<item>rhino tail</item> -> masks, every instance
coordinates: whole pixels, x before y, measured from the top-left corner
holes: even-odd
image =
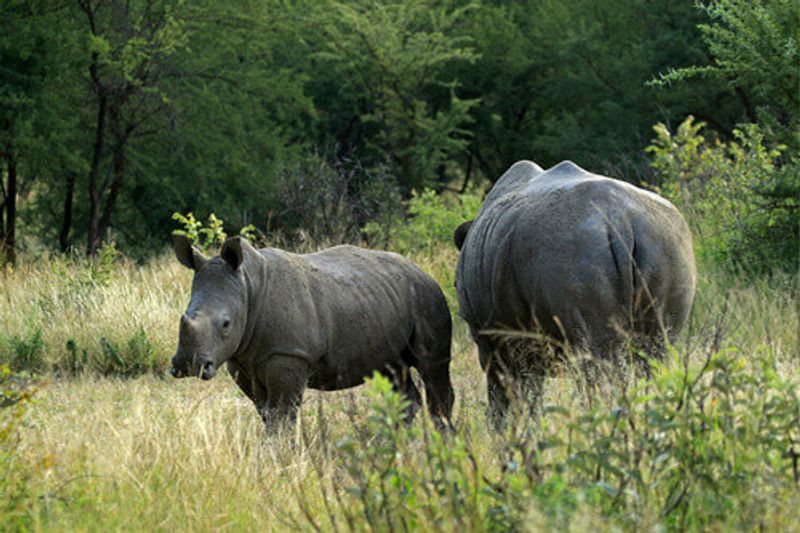
[[[633,334],[636,345],[650,352],[653,340],[662,338],[669,333],[669,329],[665,323],[663,313],[663,275],[659,271],[657,263],[660,248],[650,239],[645,231],[640,231],[634,226],[630,231],[628,239],[609,237],[615,262],[621,278],[626,312],[629,316],[629,333]]]
[[[636,317],[637,299],[641,289],[641,273],[637,260],[637,253],[634,233],[628,228],[622,228],[609,223],[607,234],[611,255],[618,278],[618,286],[621,297],[621,303],[625,311],[626,319],[626,324],[622,325],[629,331],[634,331],[636,327]]]

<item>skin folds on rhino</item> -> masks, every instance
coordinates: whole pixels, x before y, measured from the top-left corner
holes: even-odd
[[[546,171],[526,160],[514,164],[493,186],[475,220],[461,225],[453,236],[461,252],[455,277],[461,313],[478,345],[480,360],[486,373],[490,412],[499,423],[508,407],[508,386],[525,372],[525,386],[537,400],[546,371],[540,344],[519,352],[492,330],[532,330],[550,340],[587,350],[596,358],[608,358],[629,340],[655,354],[665,338],[673,339],[687,319],[694,297],[696,273],[690,232],[682,216],[670,202],[655,194],[620,181],[587,172],[571,162],[564,162]]]
[[[210,380],[224,362],[244,393],[253,401],[269,428],[274,420],[294,419],[306,387],[323,390],[339,390],[359,385],[376,370],[389,375],[396,389],[406,394],[412,403],[407,415],[412,417],[422,399],[411,378],[409,368],[416,368],[424,382],[430,413],[438,419],[449,418],[453,399],[449,370],[451,338],[451,316],[438,284],[407,260],[395,254],[342,245],[309,255],[298,255],[275,249],[256,250],[241,238],[228,239],[218,256],[208,260],[185,237],[175,236],[174,247],[179,262],[194,270],[191,300],[181,319],[179,345],[171,364],[174,377],[196,376]]]

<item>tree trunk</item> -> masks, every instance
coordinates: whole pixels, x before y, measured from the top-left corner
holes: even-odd
[[[16,244],[15,233],[16,213],[17,177],[16,160],[9,150],[6,155],[8,185],[5,200],[5,231],[3,236],[2,249],[3,261],[7,264],[15,265],[16,261]]]
[[[100,237],[98,234],[100,218],[100,192],[98,189],[98,177],[104,148],[107,105],[107,96],[101,93],[99,96],[99,101],[94,149],[91,165],[88,178],[88,188],[90,209],[88,239],[87,240],[87,256],[94,257],[100,244]]]
[[[73,210],[73,203],[76,178],[75,174],[69,173],[66,178],[66,188],[62,223],[62,227],[59,236],[60,247],[62,252],[68,252],[70,247],[69,234],[71,230]]]
[[[112,167],[112,173],[113,179],[109,193],[98,228],[98,240],[100,244],[105,239],[113,210],[124,180],[124,169],[125,159],[126,139],[121,139],[115,150]]]
[[[461,188],[458,194],[463,194],[467,191],[472,174],[473,166],[473,156],[471,152],[468,152],[467,167],[465,174],[464,180]]]
[[[0,243],[3,243],[5,240],[5,226],[4,221],[5,205],[6,197],[5,184],[3,178],[2,171],[0,171]],[[4,158],[4,154],[0,154],[0,157]]]

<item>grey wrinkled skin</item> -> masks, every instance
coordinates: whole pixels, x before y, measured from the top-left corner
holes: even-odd
[[[376,370],[391,377],[395,389],[406,394],[412,403],[406,414],[410,420],[421,403],[421,397],[411,378],[409,368],[416,368],[425,386],[430,411],[437,421],[449,420],[454,396],[449,375],[451,339],[451,316],[438,284],[409,261],[395,254],[341,246],[302,256],[275,249],[255,249],[238,236],[225,242],[218,257],[207,259],[183,236],[174,237],[174,249],[179,262],[195,271],[190,302],[180,322],[179,346],[172,360],[172,374],[176,377],[196,376],[210,380],[224,362],[242,391],[253,401],[269,429],[281,420],[294,420],[306,387],[322,390],[339,390],[359,385]]]
[[[521,161],[513,165],[492,188],[475,220],[462,224],[453,237],[461,251],[455,276],[461,315],[465,319],[478,346],[481,365],[486,372],[490,414],[497,425],[502,423],[509,404],[509,384],[519,380],[524,367],[527,389],[537,402],[547,369],[542,343],[530,342],[528,351],[512,350],[497,330],[522,330],[539,334],[529,336],[547,340],[547,346],[575,346],[591,352],[587,372],[597,359],[608,359],[629,341],[653,354],[660,353],[664,340],[673,340],[687,319],[695,293],[696,273],[691,236],[683,217],[671,203],[657,195],[621,181],[593,174],[566,160],[545,172],[533,162]]]

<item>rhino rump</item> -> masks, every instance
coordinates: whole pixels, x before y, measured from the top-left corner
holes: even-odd
[[[679,212],[663,198],[623,182],[589,173],[567,161],[545,172],[527,161],[515,164],[493,188],[464,240],[456,274],[460,310],[476,337],[486,329],[531,329],[537,326],[553,337],[602,353],[632,334],[653,340],[664,332],[673,337],[685,321],[693,300],[696,274],[689,230]]]

